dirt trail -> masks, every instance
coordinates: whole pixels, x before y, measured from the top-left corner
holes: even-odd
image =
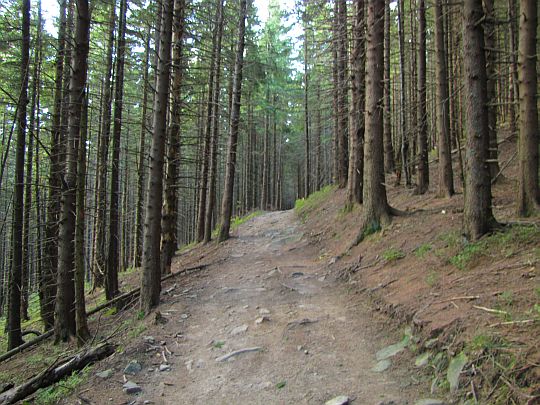
[[[354,294],[328,274],[327,261],[318,260],[318,250],[307,242],[293,211],[267,213],[242,225],[233,238],[214,252],[225,260],[191,277],[177,289],[178,298],[166,300],[159,311],[170,320],[167,324],[144,332],[166,342],[173,354],[167,355],[172,370],[164,372],[157,371],[162,356],[147,354],[142,359],[143,371],[133,378],[143,389],[136,403],[177,404],[319,404],[339,395],[348,395],[354,404],[412,404],[416,398],[413,373],[396,365],[390,372],[378,373],[371,370],[375,364],[375,353],[383,347],[396,341],[400,336],[387,337],[382,334],[381,322]],[[116,382],[114,396],[103,384],[103,403],[111,403],[108,398],[123,399],[129,403],[134,397],[118,396],[119,387]],[[257,347],[261,350],[237,355],[226,361],[218,362],[217,358],[237,350]],[[265,316],[261,324],[255,320]]]

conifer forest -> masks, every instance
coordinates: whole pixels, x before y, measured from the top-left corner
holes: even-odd
[[[358,215],[354,231],[343,244],[350,251],[407,216],[418,215],[412,200],[458,201],[459,238],[473,247],[512,224],[540,226],[539,149],[539,50],[538,0],[209,0],[3,0],[0,5],[0,310],[0,352],[16,351],[36,337],[81,346],[92,344],[98,326],[88,318],[103,307],[135,307],[141,317],[153,314],[163,298],[162,281],[175,274],[175,257],[184,249],[199,246],[225,246],[243,218],[292,209],[315,193],[340,192],[338,216]],[[507,189],[510,217],[498,215],[492,187]],[[136,286],[125,286],[122,274],[138,273]],[[389,190],[401,190],[399,203],[389,197]],[[503,160],[501,148],[516,145]],[[87,297],[103,293],[97,305]],[[538,315],[529,315],[531,324],[538,325]],[[420,224],[410,235],[424,234]],[[516,176],[508,181],[508,166]],[[540,391],[528,393],[539,401]]]

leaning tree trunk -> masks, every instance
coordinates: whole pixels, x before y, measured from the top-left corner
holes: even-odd
[[[418,169],[417,186],[415,192],[418,194],[423,194],[427,191],[429,184],[428,149],[427,138],[427,119],[426,96],[426,25],[425,4],[424,0],[418,0],[418,21],[419,19],[418,34],[419,45],[418,52],[418,97],[417,106],[418,110],[417,114],[418,148]]]
[[[230,131],[229,135],[228,150],[224,188],[222,200],[222,220],[220,228],[218,241],[222,242],[229,238],[230,224],[232,212],[234,180],[235,176],[236,156],[240,116],[242,79],[243,65],[243,58],[245,42],[245,23],[247,12],[247,0],[240,0],[240,18],[238,26],[238,43],[234,71],[234,76]]]
[[[537,98],[537,88],[536,54],[537,9],[538,5],[537,0],[520,0],[520,9],[518,66],[519,100],[519,180],[517,206],[519,216],[532,216],[540,210],[539,169],[539,132]]]
[[[71,65],[71,77],[69,87],[69,101],[68,134],[66,153],[66,172],[64,178],[61,206],[61,216],[58,249],[59,259],[57,281],[57,293],[55,309],[55,324],[54,328],[56,341],[66,341],[76,335],[74,280],[75,260],[75,223],[78,158],[78,147],[81,123],[82,106],[84,101],[84,90],[87,78],[89,43],[90,16],[88,4],[88,0],[76,0],[77,10],[76,16],[75,45]]]
[[[169,274],[172,258],[178,247],[177,238],[178,206],[178,173],[180,165],[180,136],[182,100],[183,44],[185,26],[184,22],[185,6],[185,0],[175,0],[174,10],[172,68],[172,84],[171,88],[172,98],[172,104],[169,128],[169,144],[167,154],[167,168],[162,219],[161,274]]]
[[[23,253],[23,227],[24,181],[25,142],[27,122],[26,118],[28,99],[27,95],[29,74],[30,24],[30,0],[23,0],[22,5],[22,38],[21,61],[21,92],[19,98],[17,114],[17,136],[13,205],[11,274],[9,286],[9,305],[7,325],[8,339],[8,350],[15,348],[23,343],[21,329],[21,300]]]
[[[489,132],[487,107],[487,85],[486,64],[484,48],[484,34],[482,25],[477,23],[483,16],[481,3],[476,0],[465,0],[463,14],[463,59],[464,65],[466,101],[466,125],[467,141],[465,155],[467,175],[465,180],[464,217],[464,235],[471,240],[476,240],[491,230],[495,224],[491,204],[491,182],[487,160],[489,153]]]
[[[162,194],[163,188],[162,180],[167,123],[167,109],[170,74],[172,28],[174,0],[164,0],[162,8],[159,55],[157,69],[157,82],[153,113],[153,130],[150,166],[148,185],[143,254],[143,271],[141,281],[141,291],[140,302],[141,310],[147,315],[152,308],[158,305],[161,287],[160,245],[161,231],[161,213],[163,198]]]
[[[356,244],[363,240],[369,234],[377,231],[390,222],[392,210],[388,203],[384,180],[383,120],[383,106],[381,102],[384,93],[383,84],[383,72],[382,68],[384,61],[384,0],[369,0],[368,5],[367,28],[366,79],[365,122],[364,179],[363,200],[363,216],[361,229],[354,243]]]
[[[435,32],[436,62],[436,71],[437,93],[436,97],[437,111],[438,154],[439,158],[438,179],[439,179],[438,190],[439,197],[451,197],[454,193],[454,189],[449,130],[450,126],[449,115],[449,102],[447,72],[446,55],[443,20],[442,5],[442,0],[435,0]]]

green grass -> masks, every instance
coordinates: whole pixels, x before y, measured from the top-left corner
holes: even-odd
[[[429,243],[425,243],[421,245],[414,251],[415,256],[419,258],[424,258],[428,252],[430,252],[433,248],[433,246]]]
[[[470,268],[472,263],[481,256],[500,257],[509,258],[515,256],[519,251],[523,250],[523,246],[527,244],[537,244],[540,240],[540,227],[532,226],[517,225],[495,233],[475,242],[462,245],[462,249],[448,260],[459,269],[464,270]],[[452,247],[460,243],[455,237],[449,238],[447,233],[447,246]]]
[[[328,185],[311,194],[306,198],[296,200],[295,205],[295,213],[300,217],[303,222],[305,222],[312,211],[315,209],[324,201],[336,190],[336,186],[332,185]]]
[[[231,222],[231,231],[232,231],[236,230],[239,226],[252,219],[263,214],[263,211],[258,210],[250,213],[242,217],[238,217],[238,216],[234,217]]]
[[[74,372],[72,375],[48,388],[39,390],[36,395],[34,404],[39,405],[51,405],[56,404],[62,399],[67,397],[74,392],[77,387],[87,381],[91,370],[91,366],[88,366],[80,372]]]
[[[403,258],[406,256],[404,252],[402,250],[398,249],[392,247],[386,250],[382,253],[382,257],[388,262],[390,262],[398,260]]]
[[[432,287],[437,284],[437,283],[439,280],[439,275],[435,270],[431,269],[425,278],[425,281],[428,286]]]

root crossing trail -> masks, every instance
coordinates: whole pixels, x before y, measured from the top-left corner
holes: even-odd
[[[232,239],[206,254],[219,263],[178,282],[182,284],[167,296],[159,309],[168,322],[145,331],[143,335],[151,334],[157,341],[164,340],[171,353],[166,355],[171,370],[159,372],[159,364],[164,362],[159,352],[139,350],[137,356],[144,369],[132,378],[143,390],[134,403],[175,404],[321,404],[339,395],[349,396],[352,404],[413,404],[415,397],[414,374],[396,364],[389,372],[378,373],[371,370],[376,363],[375,352],[399,339],[398,335],[384,336],[382,318],[372,314],[353,291],[349,291],[344,283],[336,282],[328,267],[328,259],[320,260],[318,250],[306,240],[293,211],[267,213],[253,219],[240,227]],[[111,403],[109,398],[132,401],[135,397],[120,393],[116,382],[115,391],[102,403]],[[131,359],[127,350],[124,364]]]

